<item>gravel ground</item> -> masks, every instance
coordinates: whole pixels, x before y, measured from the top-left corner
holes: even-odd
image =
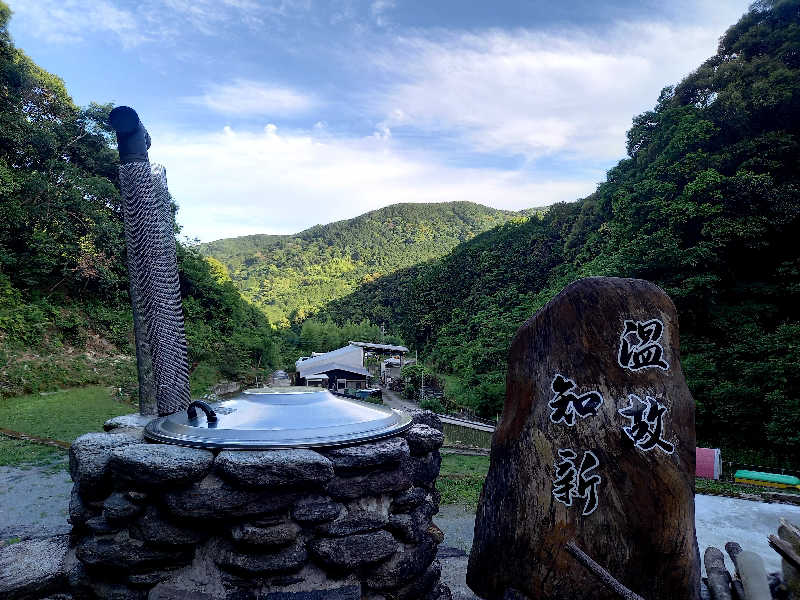
[[[60,467],[28,468],[0,467],[0,540],[37,537],[68,532],[67,509],[72,482],[62,463]],[[732,498],[709,496],[696,496],[696,518],[698,541],[702,553],[707,546],[713,545],[722,549],[727,541],[737,541],[746,549],[755,551],[763,557],[768,572],[780,570],[780,560],[777,554],[768,547],[766,536],[776,531],[781,517],[800,524],[800,506],[764,503]],[[474,529],[474,512],[459,506],[444,505],[434,520],[446,535],[439,552],[443,580],[452,588],[454,600],[478,600],[465,584],[468,552],[472,544]]]

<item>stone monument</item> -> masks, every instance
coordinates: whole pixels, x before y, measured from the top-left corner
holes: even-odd
[[[493,437],[490,469],[481,495],[466,583],[481,596],[490,600],[618,598],[599,577],[574,557],[581,551],[606,571],[606,578],[649,600],[699,599],[700,567],[694,521],[695,431],[693,402],[680,366],[677,311],[668,296],[656,286],[641,280],[596,277],[583,279],[568,286],[519,329],[510,348],[505,410]]]

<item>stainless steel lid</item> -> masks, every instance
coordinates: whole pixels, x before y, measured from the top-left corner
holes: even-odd
[[[263,449],[330,446],[351,444],[394,435],[411,427],[411,416],[385,406],[339,397],[318,388],[275,388],[248,390],[233,398],[212,404],[193,402],[188,409],[153,421],[146,426],[144,434],[147,439],[158,442],[197,447],[229,449]]]

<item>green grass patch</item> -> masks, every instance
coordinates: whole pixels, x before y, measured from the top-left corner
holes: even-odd
[[[4,399],[0,400],[0,427],[37,436],[50,438],[66,442],[70,442],[80,435],[90,431],[101,431],[104,422],[110,418],[136,411],[136,407],[115,397],[110,388],[99,386],[88,387],[65,390],[45,395],[35,394]]]
[[[695,481],[696,494],[721,495],[736,497],[745,494],[758,494],[762,492],[772,492],[800,494],[800,490],[792,488],[777,488],[766,486],[757,486],[726,481],[713,480],[702,478],[696,478]]]
[[[6,466],[27,467],[36,466],[51,467],[55,470],[62,468],[65,464],[67,451],[54,447],[21,440],[12,439],[0,436],[0,466]]]
[[[441,504],[457,504],[473,509],[477,508],[478,501],[489,466],[489,456],[473,456],[453,454],[444,454],[442,458],[442,463],[439,477],[437,481],[437,489],[442,495]]]

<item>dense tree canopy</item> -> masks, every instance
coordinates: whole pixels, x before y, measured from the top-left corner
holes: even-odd
[[[300,322],[330,301],[347,295],[359,285],[373,280],[380,276],[441,256],[460,243],[513,217],[514,213],[494,209],[468,202],[452,202],[435,204],[398,204],[364,214],[356,218],[311,228],[294,235],[254,235],[221,240],[201,245],[200,251],[221,261],[245,297],[263,309],[273,323],[284,325]]]
[[[800,343],[800,255],[798,248],[800,206],[800,2],[794,0],[758,1],[721,39],[718,52],[678,85],[664,89],[654,109],[636,117],[628,134],[628,157],[613,168],[594,194],[576,203],[555,205],[542,217],[511,221],[455,248],[447,257],[373,281],[324,310],[333,319],[386,321],[409,342],[425,347],[427,359],[443,371],[458,375],[458,399],[493,416],[502,404],[506,353],[511,336],[519,325],[572,279],[593,274],[645,278],[662,286],[677,304],[681,320],[683,365],[698,406],[698,431],[701,442],[770,449],[786,455],[800,451]]]
[[[118,156],[106,121],[111,105],[93,104],[83,109],[76,107],[59,78],[41,69],[12,43],[7,26],[11,13],[7,5],[0,0],[0,396],[58,386],[100,382],[122,385],[136,381],[132,356],[132,322],[129,305],[125,246],[117,177]],[[210,384],[217,375],[241,376],[253,370],[265,370],[278,363],[274,333],[265,316],[244,301],[218,264],[212,265],[190,248],[179,247],[179,264],[191,363],[205,365]]]

